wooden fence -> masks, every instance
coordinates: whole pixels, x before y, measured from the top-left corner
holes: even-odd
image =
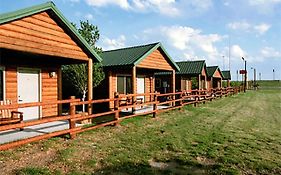
[[[172,93],[161,94],[156,92],[154,93],[136,94],[120,95],[116,94],[115,98],[111,99],[104,99],[84,101],[71,97],[71,99],[65,100],[42,102],[19,104],[0,105],[0,110],[10,109],[10,110],[29,107],[46,107],[56,105],[69,104],[68,114],[64,115],[52,117],[46,117],[38,120],[24,121],[20,123],[4,125],[0,126],[0,134],[4,131],[13,130],[57,121],[64,121],[68,120],[69,125],[68,129],[53,132],[20,140],[2,144],[0,146],[0,150],[6,150],[10,148],[52,137],[69,134],[71,139],[75,138],[77,133],[110,125],[119,125],[120,121],[129,118],[137,116],[151,114],[156,117],[158,113],[180,108],[186,105],[192,104],[196,106],[200,103],[204,103],[207,101],[211,101],[214,99],[236,94],[242,91],[241,87],[231,87],[227,88],[223,88],[207,90],[195,90]],[[77,113],[76,107],[80,105],[86,105],[90,108],[96,104],[109,103],[114,103],[114,108],[104,112],[94,113],[89,112],[84,115]],[[100,117],[105,117],[108,116],[113,116],[112,120],[106,122],[93,125],[87,125],[87,127],[81,126],[75,126],[78,121],[93,119]],[[138,97],[149,97],[149,100],[138,102]],[[143,110],[143,112],[137,113],[136,111],[150,106],[150,110]],[[127,112],[125,111],[131,108],[131,112]],[[164,106],[164,108],[159,108],[160,106]]]

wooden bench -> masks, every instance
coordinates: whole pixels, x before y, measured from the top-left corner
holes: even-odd
[[[0,111],[0,126],[3,125],[18,123],[22,123],[23,121],[23,113],[18,111],[12,111],[9,109],[3,109],[1,110]],[[13,103],[9,100],[4,100],[6,101],[0,101],[0,105],[8,105]],[[22,130],[23,130],[23,128],[19,129]]]

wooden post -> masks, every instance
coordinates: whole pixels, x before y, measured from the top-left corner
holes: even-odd
[[[183,106],[183,92],[181,92],[180,95],[180,102],[179,100],[181,108],[178,108],[181,110]]]
[[[115,120],[117,121],[115,124],[115,126],[119,126],[120,125],[119,120],[120,119],[119,112],[119,107],[120,103],[119,94],[118,92],[115,92],[114,97],[115,98],[114,103],[115,116]]]
[[[158,111],[157,106],[157,102],[158,104],[157,97],[157,91],[155,91],[155,94],[153,96],[153,102],[154,100],[153,107],[153,112],[154,110],[153,114],[153,118],[156,118],[157,114],[157,109]]]
[[[58,100],[62,100],[62,72],[61,65],[58,70],[58,75],[57,79],[58,83]],[[61,116],[62,114],[62,104],[58,104],[58,116]]]
[[[76,127],[75,125],[75,121],[72,120],[73,117],[76,113],[76,107],[71,101],[70,105],[70,109],[69,114],[71,118],[67,121],[69,121],[69,127],[70,129],[74,129]],[[73,139],[77,136],[76,135],[75,133],[71,133],[70,131],[69,135],[70,133],[70,138]],[[71,96],[70,98],[71,100],[75,99],[75,96]]]
[[[198,95],[198,89],[196,89],[195,94],[195,100],[194,107],[197,107]]]
[[[89,58],[88,65],[88,100],[92,100],[93,98],[93,63],[91,58]],[[88,113],[89,115],[92,114],[92,104],[89,104],[88,107]]]
[[[137,93],[137,89],[136,84],[137,83],[136,80],[137,79],[136,74],[136,67],[135,65],[132,69],[132,93],[135,94]],[[136,97],[134,96],[132,96],[132,104],[135,105],[136,99]],[[133,113],[135,111],[135,107],[133,107],[132,110]]]
[[[175,80],[176,82],[175,77],[175,70],[172,71],[171,83],[171,87],[172,93],[175,93]],[[172,95],[172,100],[174,100],[175,100],[175,94]],[[175,106],[175,102],[173,101],[172,104],[172,106]]]
[[[201,87],[201,74],[199,74],[198,77],[198,88],[200,91]]]

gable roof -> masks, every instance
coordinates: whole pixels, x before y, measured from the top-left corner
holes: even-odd
[[[221,71],[223,78],[223,80],[231,80],[231,74],[229,70],[227,71]]]
[[[54,3],[50,1],[42,4],[26,8],[12,12],[6,13],[0,15],[0,25],[17,20],[23,18],[39,13],[46,11],[51,12],[54,14],[57,19],[59,19],[62,24],[68,29],[70,33],[68,33],[76,39],[75,41],[82,45],[84,50],[92,57],[90,58],[95,58],[98,62],[102,61],[101,57],[96,53],[86,41],[78,32],[74,27],[62,14],[56,7]]]
[[[193,75],[197,75],[201,74],[203,69],[205,66],[205,62],[204,60],[200,60],[198,61],[186,61],[176,62],[180,69],[181,70],[175,73],[178,74],[182,74]]]
[[[218,66],[208,66],[210,67],[206,67],[207,75],[207,77],[211,77],[215,75],[214,74],[216,71],[217,69],[219,71],[221,75],[222,75],[222,74]]]
[[[134,66],[141,62],[141,61],[154,51],[159,48],[162,50],[168,59],[167,61],[177,70],[179,70],[178,66],[172,59],[165,50],[160,42],[156,43],[154,43],[150,44],[137,46],[124,48],[114,50],[110,50],[102,52],[101,56],[103,60],[102,62],[104,67],[119,66]]]
[[[176,63],[180,69],[180,70],[176,72],[176,74],[181,75],[189,75],[194,76],[192,75],[197,75],[201,74],[204,67],[206,67],[205,60],[199,60],[197,61],[186,61],[176,62]],[[154,74],[157,75],[167,75],[172,73],[170,72],[158,72]]]

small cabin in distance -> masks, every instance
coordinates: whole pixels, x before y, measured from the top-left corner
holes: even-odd
[[[218,66],[210,66],[206,68],[207,72],[207,89],[220,88],[222,87],[222,74]]]
[[[205,89],[206,87],[207,76],[206,71],[206,65],[204,60],[200,60],[196,61],[185,61],[177,62],[175,63],[179,66],[180,70],[176,72],[176,91],[185,91],[185,90],[189,91],[193,89]],[[169,83],[170,81],[170,73],[168,72],[159,72],[161,73],[156,73],[155,78],[156,76],[156,90],[162,93],[167,93],[171,92]]]
[[[227,87],[231,87],[230,83],[231,81],[231,74],[230,70],[225,70],[227,71],[221,71],[223,80],[225,83],[226,81],[225,86]]]
[[[137,46],[118,49],[105,51],[101,54],[103,67],[105,74],[105,79],[95,90],[95,98],[103,99],[108,98],[114,98],[114,94],[117,92],[120,94],[136,94],[153,93],[155,90],[155,79],[154,74],[157,72],[167,71],[171,73],[171,83],[173,91],[175,91],[175,72],[179,70],[177,65],[168,54],[164,48],[161,43],[153,43],[149,44]],[[148,96],[142,96],[142,101],[146,102],[150,100]],[[113,103],[109,103],[109,108],[113,108]]]

